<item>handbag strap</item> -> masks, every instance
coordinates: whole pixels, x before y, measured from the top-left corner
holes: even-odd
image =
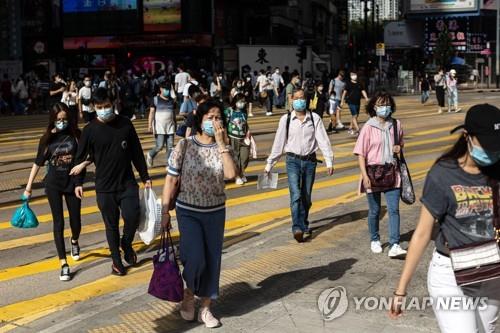
[[[399,162],[405,162],[405,160],[403,150],[400,144],[401,142],[399,135],[398,127],[396,119],[392,118],[392,122],[394,130],[394,145],[398,145],[400,146],[400,150],[399,157],[395,152],[394,154],[394,158]]]

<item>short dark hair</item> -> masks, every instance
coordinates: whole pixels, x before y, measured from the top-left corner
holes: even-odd
[[[96,104],[100,104],[111,103],[111,101],[108,94],[108,90],[106,88],[102,87],[99,87],[92,96],[93,102]]]
[[[220,110],[222,119],[223,127],[225,127],[226,123],[226,121],[223,106],[221,103],[213,99],[210,99],[205,102],[199,105],[198,105],[194,119],[194,126],[193,126],[195,131],[200,134],[202,133],[202,129],[203,117],[213,108],[217,108]]]
[[[159,87],[162,88],[170,88],[172,85],[170,80],[166,79],[159,82]]]
[[[388,102],[391,107],[392,113],[396,113],[396,105],[394,99],[387,91],[383,90],[380,90],[375,93],[366,106],[366,111],[369,115],[371,117],[377,116],[376,115],[375,107],[377,100],[381,99],[387,102]]]

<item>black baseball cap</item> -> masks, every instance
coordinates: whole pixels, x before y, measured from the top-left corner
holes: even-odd
[[[450,132],[453,133],[460,129],[464,129],[471,135],[476,137],[483,148],[488,151],[493,152],[500,152],[500,109],[490,104],[478,104],[470,108],[466,115],[464,124],[457,127]]]

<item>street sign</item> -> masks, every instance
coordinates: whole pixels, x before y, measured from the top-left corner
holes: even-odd
[[[376,55],[379,56],[385,56],[385,44],[383,43],[377,43],[376,46]]]
[[[489,56],[493,54],[491,53],[493,53],[491,49],[488,48],[483,50],[479,53],[482,55],[486,55]]]

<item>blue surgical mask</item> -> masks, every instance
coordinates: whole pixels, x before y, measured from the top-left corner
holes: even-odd
[[[59,131],[65,130],[66,129],[68,125],[68,121],[66,120],[61,120],[59,121],[55,121],[54,126],[55,124],[55,128]]]
[[[301,112],[305,111],[306,107],[306,100],[302,99],[298,99],[294,100],[292,105],[294,110],[300,112]]]
[[[110,120],[114,118],[115,114],[114,113],[113,108],[107,108],[105,109],[96,109],[96,113],[98,118],[104,122],[110,121]]]
[[[469,144],[470,142],[471,149],[469,149],[471,157],[478,166],[486,167],[497,163],[500,159],[500,153],[493,154],[489,153],[481,147],[479,146],[474,145],[470,139],[469,140]]]
[[[170,90],[166,89],[163,89],[162,94],[163,97],[169,98],[170,96]]]
[[[376,115],[381,118],[385,119],[391,115],[392,111],[391,106],[377,106],[375,107],[376,113]]]
[[[203,120],[202,128],[203,132],[204,132],[209,136],[214,137],[215,135],[215,131],[213,125],[213,121],[211,120],[205,120],[204,122]]]

